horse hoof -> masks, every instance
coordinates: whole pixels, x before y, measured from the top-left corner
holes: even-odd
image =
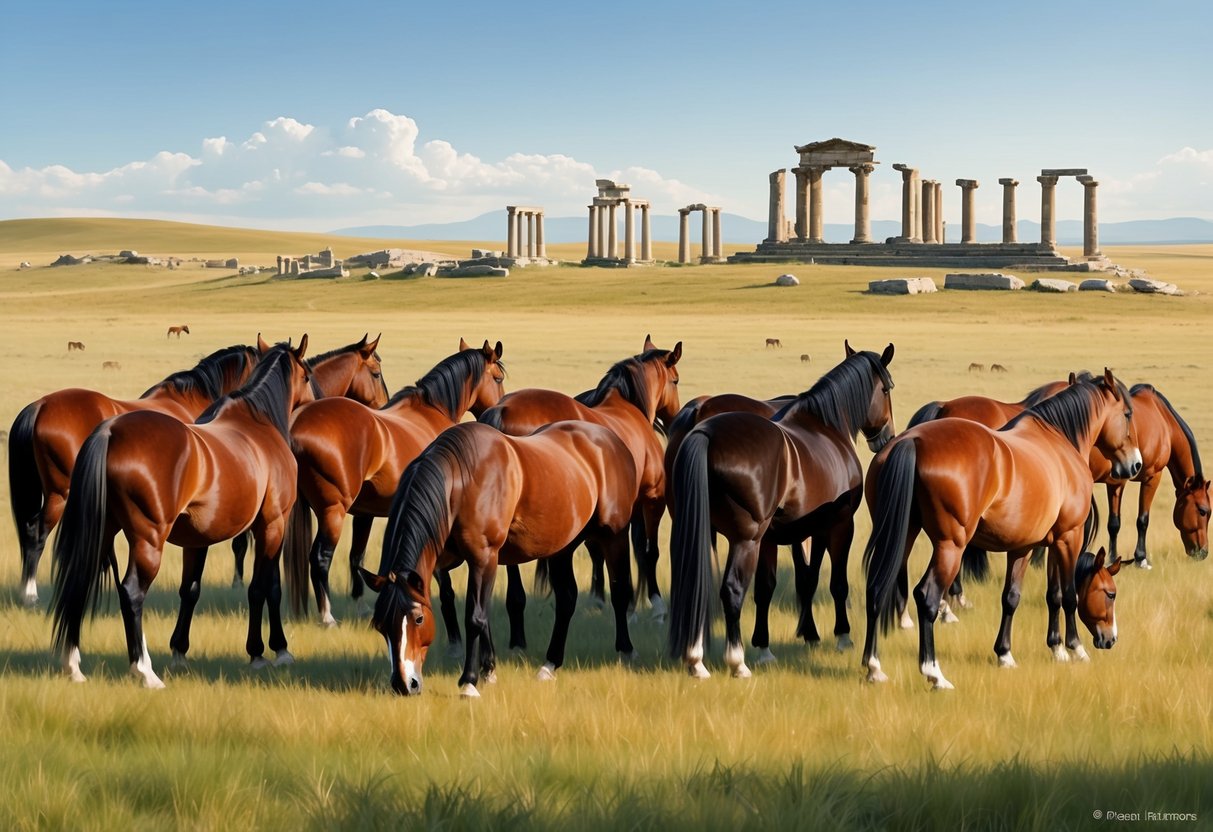
[[[889,677],[884,672],[878,668],[869,670],[866,677],[866,682],[873,684],[879,684],[887,682]]]
[[[166,687],[165,683],[157,676],[153,672],[143,677],[144,688],[151,690],[156,690],[165,689]]]
[[[836,652],[844,652],[853,649],[854,645],[852,640],[848,634],[839,635],[838,637],[836,648]]]
[[[174,650],[169,664],[168,669],[174,673],[189,673],[189,665],[186,656],[178,651]]]
[[[1056,662],[1070,662],[1070,655],[1059,645],[1052,647],[1052,653]]]
[[[244,588],[244,584],[242,579],[238,576],[234,577],[231,583],[231,588],[234,589],[239,590]]]
[[[756,659],[756,664],[760,665],[777,662],[777,658],[769,648],[769,647],[762,649]]]
[[[933,680],[932,690],[953,690],[955,689],[954,685],[941,676]]]
[[[591,609],[600,611],[606,608],[606,604],[605,599],[596,596],[592,596],[589,603]]]
[[[37,594],[31,595],[24,595],[22,599],[22,605],[27,609],[35,608],[39,602],[39,598]]]
[[[274,666],[281,666],[290,665],[295,663],[295,658],[286,648],[276,652],[275,658],[273,661]]]
[[[968,600],[964,593],[962,593],[956,597],[956,605],[961,608],[970,609],[974,608],[972,602]]]
[[[334,618],[331,615],[321,619],[319,623],[326,628],[334,628],[338,626],[339,622]]]
[[[915,627],[913,620],[908,613],[905,613],[901,616],[899,625],[901,629],[912,629]]]
[[[460,689],[460,697],[466,699],[480,698],[481,695],[475,686],[469,683],[464,685]]]
[[[536,675],[536,680],[544,682],[556,680],[556,668],[550,663],[545,663],[539,670]]]
[[[752,673],[748,667],[744,663],[732,669],[732,678],[741,678],[743,679],[752,677]]]
[[[942,624],[956,623],[960,620],[953,611],[949,603],[944,602],[940,604],[939,613],[939,618]]]
[[[1152,570],[1152,566],[1147,559],[1143,557],[1144,558],[1139,559],[1135,559],[1134,564],[1137,568],[1147,571]]]
[[[1018,666],[1011,653],[1008,653],[1003,655],[998,656],[998,666],[1001,668],[1016,668]]]
[[[87,677],[83,675],[80,671],[76,669],[68,670],[68,677],[71,682],[76,683],[83,683],[87,681]]]
[[[1081,644],[1077,647],[1069,650],[1070,657],[1075,661],[1082,662],[1087,662],[1091,660],[1085,649]]]
[[[482,682],[486,684],[496,684],[498,680],[496,675],[495,670],[490,670],[481,677]]]
[[[710,673],[701,661],[700,661],[688,666],[688,673],[692,678],[701,679],[705,679],[710,678]]]
[[[270,663],[262,656],[257,656],[250,660],[249,669],[256,671],[260,671],[270,666]]]

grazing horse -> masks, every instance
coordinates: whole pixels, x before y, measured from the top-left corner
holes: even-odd
[[[996,373],[1006,373],[1008,370],[1004,365],[996,363],[990,364],[990,371]]]
[[[260,354],[251,346],[237,345],[213,352],[191,369],[175,373],[147,390],[138,400],[116,400],[96,391],[74,388],[57,391],[27,405],[16,418],[11,429],[9,465],[10,499],[21,551],[24,604],[33,606],[38,600],[36,581],[37,568],[48,536],[59,521],[69,490],[72,470],[81,447],[94,428],[104,420],[128,412],[150,409],[190,423],[218,398],[240,387],[248,378]]]
[[[489,610],[497,566],[547,558],[556,607],[552,637],[538,679],[551,680],[563,662],[568,628],[578,595],[571,555],[582,541],[596,541],[605,551],[616,623],[616,649],[626,658],[634,654],[627,623],[631,594],[626,532],[636,499],[638,478],[630,451],[617,435],[607,427],[582,421],[560,421],[525,437],[510,437],[482,423],[462,423],[444,432],[407,469],[393,500],[378,575],[363,571],[368,586],[379,593],[371,623],[387,640],[393,691],[405,695],[421,692],[423,663],[435,633],[429,589],[434,569],[465,561],[468,567],[465,658],[459,684],[462,697],[479,697],[476,686],[482,673],[486,682],[495,681],[495,652],[489,625]]]
[[[1137,523],[1138,540],[1134,551],[1134,563],[1143,568],[1150,568],[1146,548],[1146,541],[1150,508],[1165,469],[1170,475],[1177,494],[1173,520],[1185,551],[1192,559],[1203,560],[1208,554],[1208,527],[1210,511],[1210,482],[1205,476],[1194,436],[1190,428],[1163,394],[1149,384],[1138,384],[1131,388],[1137,438],[1143,460],[1143,468],[1133,479],[1141,483]],[[1091,463],[1095,481],[1106,484],[1109,504],[1109,556],[1115,559],[1117,538],[1120,527],[1120,506],[1126,480],[1115,478],[1107,461],[1092,454]]]
[[[970,373],[975,372],[984,372],[985,368],[983,364],[977,362],[973,362],[969,364],[968,370]]]
[[[811,361],[811,356],[808,354],[801,354],[800,359],[801,363],[807,363]]]
[[[630,450],[639,477],[637,502],[633,510],[632,539],[638,570],[638,594],[647,596],[655,618],[662,619],[666,609],[656,580],[659,524],[665,509],[664,449],[653,428],[655,423],[669,424],[679,411],[677,364],[682,356],[682,341],[671,350],[658,349],[647,335],[642,353],[615,363],[594,389],[575,397],[547,389],[525,389],[506,395],[499,404],[482,414],[479,420],[513,436],[525,436],[550,423],[572,419],[601,424],[615,432]],[[526,647],[523,617],[525,594],[516,565],[507,568],[508,584],[507,602],[511,623],[510,647]],[[594,596],[603,597],[601,572],[595,568]],[[595,566],[602,562],[595,556]]]
[[[1111,648],[1117,636],[1111,593],[1100,599],[1119,565],[1100,566],[1098,581],[1079,573],[1078,563],[1094,531],[1091,475],[1087,461],[1093,447],[1108,457],[1119,476],[1134,476],[1141,470],[1141,457],[1132,435],[1132,402],[1123,385],[1107,370],[1097,382],[1077,383],[1031,407],[997,431],[976,422],[955,418],[926,422],[902,433],[872,461],[866,480],[866,495],[874,526],[864,557],[867,579],[867,636],[863,658],[870,682],[886,681],[877,654],[877,627],[887,630],[895,615],[897,578],[920,531],[925,531],[934,546],[929,567],[913,592],[918,610],[920,671],[937,690],[954,687],[943,675],[935,651],[933,628],[943,594],[958,573],[964,548],[972,541],[984,549],[1009,552],[1002,621],[995,648],[1001,666],[1014,666],[1011,650],[1011,622],[1020,597],[1020,585],[1031,549],[1042,542],[1049,547],[1049,646],[1058,660],[1086,659],[1074,620],[1076,610],[1091,632],[1096,648]],[[1066,611],[1066,654],[1058,628],[1058,611]]]
[[[149,688],[164,687],[152,666],[142,626],[143,602],[160,566],[165,542],[183,546],[183,585],[198,585],[208,546],[233,537],[251,526],[255,541],[254,574],[249,586],[249,625],[246,646],[253,668],[266,666],[261,630],[262,611],[269,602],[270,644],[277,664],[293,662],[281,622],[277,558],[295,496],[297,471],[287,438],[290,410],[313,396],[303,358],[308,342],[305,333],[297,350],[281,344],[270,349],[244,387],[212,404],[193,425],[161,413],[139,410],[105,421],[88,437],[73,471],[71,491],[56,542],[53,603],[53,640],[73,681],[84,681],[80,668],[80,628],[85,612],[96,607],[106,575],[119,573],[113,538],[122,531],[131,549],[126,572],[118,587],[131,670]]]
[[[105,370],[109,369],[116,370],[120,370],[121,366],[119,362],[114,360],[107,360],[102,362],[102,369]]]
[[[873,352],[856,352],[846,343],[847,358],[769,419],[747,412],[722,413],[700,423],[684,438],[675,458],[671,480],[673,528],[671,544],[671,623],[668,643],[671,656],[683,660],[692,676],[708,677],[703,661],[709,623],[710,557],[714,529],[730,542],[720,595],[724,608],[726,636],[725,661],[734,676],[749,677],[740,632],[741,605],[758,563],[772,560],[774,547],[821,536],[834,558],[842,559],[853,538],[853,517],[862,497],[863,473],[852,443],[861,430],[873,450],[878,450],[893,437],[891,391],[893,383],[887,369],[895,350],[891,343],[879,357]]]
[[[179,326],[170,326],[167,331],[166,338],[175,335],[180,339],[181,333],[190,334],[189,325],[181,325]]]
[[[413,386],[402,388],[378,411],[346,398],[325,398],[301,408],[292,421],[290,434],[299,469],[300,497],[294,510],[306,533],[292,536],[284,556],[292,605],[297,614],[306,610],[308,563],[322,624],[334,625],[328,580],[331,563],[347,513],[354,515],[354,538],[350,553],[354,599],[362,596],[361,566],[373,518],[387,516],[403,471],[440,433],[458,423],[468,409],[477,415],[498,402],[502,394],[505,370],[501,362],[502,344],[470,349],[461,339],[459,351],[443,360]],[[320,527],[312,540],[309,509],[316,513]]]
[[[765,341],[765,347],[770,348],[774,347],[776,348],[780,348],[783,346],[779,338],[766,338]]]
[[[86,348],[83,342],[69,340],[67,343],[67,350],[69,353],[75,351],[82,351]]]

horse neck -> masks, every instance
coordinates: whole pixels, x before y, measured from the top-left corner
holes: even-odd
[[[655,401],[649,403],[647,411],[640,408],[635,403],[624,397],[621,391],[617,389],[611,389],[604,395],[603,400],[589,409],[602,412],[619,411],[633,413],[640,413],[645,420],[651,423],[655,420],[656,406]]]
[[[1203,476],[1203,472],[1196,472],[1195,457],[1191,443],[1178,421],[1167,406],[1154,395],[1150,395],[1149,402],[1156,414],[1168,436],[1169,454],[1166,465],[1175,487],[1178,488],[1191,477]],[[1140,395],[1133,398],[1141,400]]]
[[[359,363],[348,359],[354,357],[352,353],[344,353],[332,357],[312,367],[312,381],[315,388],[324,398],[344,396],[352,383]]]
[[[197,418],[214,401],[205,395],[202,391],[197,389],[185,393],[171,384],[163,384],[153,389],[141,397],[141,401],[152,403],[170,403],[191,414],[193,418]]]

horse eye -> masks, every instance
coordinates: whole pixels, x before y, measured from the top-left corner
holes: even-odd
[[[424,623],[424,614],[418,614],[414,620],[414,625],[417,627],[421,627]]]
[[[1104,591],[1109,601],[1114,601],[1117,593],[1113,591]]]
[[[1202,507],[1198,507],[1197,511],[1198,511],[1199,516],[1203,517],[1208,516],[1210,512],[1209,509]]]

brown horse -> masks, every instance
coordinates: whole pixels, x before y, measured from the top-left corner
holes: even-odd
[[[291,421],[291,440],[299,466],[300,497],[295,511],[308,529],[305,535],[292,536],[285,554],[288,586],[296,613],[306,610],[308,562],[322,624],[334,625],[327,577],[346,515],[354,514],[354,538],[350,553],[354,598],[362,597],[361,566],[373,518],[387,516],[403,470],[443,431],[458,423],[468,409],[477,415],[498,402],[502,394],[505,370],[501,361],[502,343],[471,350],[461,339],[460,351],[443,360],[413,386],[400,389],[382,409],[375,410],[348,399],[326,398],[305,406]],[[315,539],[311,540],[309,508],[315,512],[320,524]]]
[[[734,676],[749,677],[740,632],[741,605],[758,563],[773,559],[775,546],[821,537],[834,558],[842,558],[853,538],[853,517],[862,497],[863,473],[852,443],[861,430],[873,450],[878,450],[893,437],[891,393],[893,383],[887,369],[895,350],[891,343],[880,356],[872,352],[856,352],[846,343],[847,358],[771,418],[744,412],[721,413],[698,424],[684,439],[675,459],[670,483],[673,530],[671,542],[671,620],[669,644],[670,656],[682,659],[693,677],[709,676],[702,659],[709,626],[710,558],[714,530],[730,541],[721,593],[724,608],[726,636],[725,661]]]
[[[9,463],[10,499],[21,551],[24,602],[30,606],[37,602],[36,572],[47,537],[58,522],[67,499],[73,466],[86,437],[105,419],[142,409],[164,413],[184,422],[191,422],[218,398],[240,387],[248,378],[260,355],[254,347],[238,345],[213,352],[191,369],[175,373],[147,390],[138,400],[117,400],[96,391],[74,388],[57,391],[27,405],[14,421],[11,431]]]
[[[525,436],[552,422],[572,419],[600,424],[614,431],[628,447],[640,478],[631,529],[639,577],[638,594],[647,594],[655,619],[663,619],[666,609],[656,580],[659,524],[665,509],[665,477],[662,444],[654,432],[654,423],[669,424],[679,411],[677,364],[682,356],[682,342],[678,342],[672,350],[658,349],[647,335],[641,353],[614,364],[594,389],[575,397],[551,390],[530,388],[507,394],[498,405],[482,414],[478,420],[513,436]],[[508,584],[507,601],[511,624],[510,647],[526,647],[523,615],[525,592],[516,566],[507,567]],[[592,590],[596,598],[603,598],[601,560],[596,557]]]
[[[167,331],[166,338],[175,335],[180,339],[181,333],[190,334],[189,325],[181,325],[179,326],[170,326]]]
[[[997,432],[977,422],[954,418],[927,422],[905,431],[874,459],[866,478],[866,495],[874,526],[865,554],[868,623],[864,659],[870,681],[885,681],[877,654],[877,627],[887,630],[895,614],[897,577],[919,532],[925,530],[933,545],[930,566],[914,591],[919,617],[919,656],[921,673],[939,690],[953,687],[943,675],[935,653],[933,627],[943,594],[958,573],[963,549],[972,541],[984,549],[1008,552],[1002,623],[994,648],[1002,666],[1014,666],[1011,650],[1011,622],[1020,597],[1020,584],[1031,548],[1041,542],[1049,547],[1049,644],[1058,660],[1086,659],[1074,621],[1076,610],[1093,635],[1096,648],[1109,648],[1115,643],[1114,590],[1107,589],[1119,563],[1081,575],[1078,563],[1094,530],[1089,453],[1097,446],[1121,476],[1135,476],[1142,466],[1131,428],[1132,405],[1128,393],[1107,369],[1100,381],[1075,384],[1029,408]],[[1057,615],[1062,606],[1066,612],[1066,652],[1062,650]]]
[[[459,683],[462,697],[479,697],[476,686],[482,673],[486,682],[495,681],[495,652],[489,625],[489,610],[498,563],[515,564],[548,557],[556,607],[552,638],[537,678],[549,681],[563,663],[568,627],[577,601],[577,587],[571,558],[581,541],[596,541],[606,553],[616,625],[616,650],[628,658],[634,652],[626,623],[631,594],[626,531],[636,499],[637,476],[631,452],[612,430],[584,421],[561,421],[525,437],[510,437],[482,423],[462,423],[444,432],[407,469],[393,501],[378,575],[363,571],[367,584],[379,594],[371,623],[388,642],[392,690],[403,695],[421,692],[423,663],[435,632],[429,589],[435,566],[450,567],[462,560],[468,564],[465,660]]]
[[[113,537],[122,531],[131,549],[126,573],[118,588],[132,673],[153,689],[164,686],[152,667],[142,626],[142,609],[146,594],[158,572],[166,541],[183,547],[183,585],[200,581],[207,546],[232,538],[250,526],[255,538],[254,574],[248,589],[250,613],[246,648],[254,667],[266,666],[260,625],[264,607],[269,604],[270,646],[276,653],[275,663],[293,662],[281,624],[277,558],[296,491],[297,469],[287,440],[290,410],[312,397],[307,368],[302,360],[308,341],[304,334],[297,349],[278,344],[264,356],[247,385],[214,403],[193,425],[154,411],[136,411],[105,421],[86,441],[73,472],[71,491],[55,546],[53,613],[54,642],[73,681],[84,681],[80,668],[80,630],[85,611],[95,607],[107,574],[118,572]]]
[[[67,350],[69,353],[75,351],[84,351],[85,347],[83,342],[69,340],[67,343]]]

